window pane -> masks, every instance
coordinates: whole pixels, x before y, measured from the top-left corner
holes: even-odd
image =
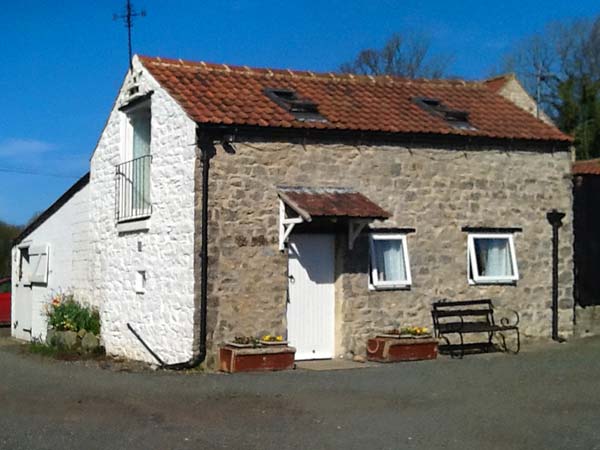
[[[379,281],[405,281],[407,278],[406,273],[406,269],[404,265],[404,254],[401,240],[380,240],[378,239],[373,241],[374,246],[377,271]]]
[[[479,238],[474,240],[477,262],[477,266],[479,270],[479,276],[486,277],[505,277],[514,275],[512,265],[509,242],[508,238]]]
[[[132,118],[133,136],[133,158],[134,160],[132,168],[132,205],[135,210],[144,210],[148,208],[150,204],[150,158],[136,159],[150,155],[150,141],[151,137],[150,124],[150,115],[142,113],[137,115]]]
[[[148,155],[150,154],[150,116],[145,114],[136,115],[132,120],[133,134],[133,159]]]

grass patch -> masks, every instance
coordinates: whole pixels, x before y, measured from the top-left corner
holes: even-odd
[[[31,342],[28,346],[28,351],[33,354],[37,354],[43,356],[56,358],[59,353],[60,353],[59,349],[53,346],[49,346],[45,344],[38,342]]]
[[[39,342],[32,342],[27,345],[26,350],[30,353],[58,360],[66,361],[87,360],[101,360],[105,359],[105,353],[103,347],[101,347],[94,351],[89,353],[81,353],[76,350],[67,350],[59,346],[49,345]]]

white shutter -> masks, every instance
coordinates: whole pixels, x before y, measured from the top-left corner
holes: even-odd
[[[30,281],[33,283],[47,284],[48,278],[48,260],[49,252],[48,245],[41,245],[39,246],[33,246],[29,248],[31,275]]]

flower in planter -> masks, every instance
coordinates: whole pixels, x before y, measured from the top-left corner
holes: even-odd
[[[401,328],[400,333],[401,334],[407,334],[415,336],[429,335],[429,331],[427,327],[408,326],[410,327]]]
[[[283,337],[280,335],[264,335],[261,340],[267,342],[283,342]]]

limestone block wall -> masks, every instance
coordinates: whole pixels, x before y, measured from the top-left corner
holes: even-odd
[[[368,250],[366,234],[359,238],[353,250],[348,250],[345,233],[337,235],[336,290],[336,353],[341,356],[363,353],[367,336],[388,326],[431,325],[431,302],[442,298],[467,299],[491,297],[498,306],[516,309],[521,313],[521,330],[526,336],[549,337],[551,328],[551,229],[545,213],[553,207],[566,213],[560,241],[560,331],[565,336],[572,332],[573,292],[570,156],[568,152],[545,153],[491,148],[450,149],[425,147],[389,146],[362,146],[257,142],[235,143],[235,154],[219,149],[211,164],[210,231],[209,340],[212,348],[237,334],[286,333],[287,254],[278,252],[278,201],[275,185],[340,186],[356,188],[394,215],[383,226],[416,228],[407,238],[414,284],[410,290],[372,291],[368,289]],[[463,226],[520,227],[524,230],[514,235],[520,278],[516,286],[470,286],[467,281],[467,234],[460,230]]]
[[[141,72],[141,91],[154,91],[151,100],[151,155],[150,195],[153,209],[148,230],[119,233],[115,219],[115,166],[122,162],[124,114],[117,109],[125,93],[122,88],[107,122],[91,161],[90,193],[91,203],[93,255],[90,267],[91,295],[101,308],[104,342],[108,353],[151,362],[156,362],[127,328],[127,323],[131,324],[157,354],[169,364],[184,361],[192,356],[194,304],[194,211],[195,125],[183,112],[179,106],[143,68],[135,57],[134,72]],[[143,294],[135,292],[135,274],[141,270],[146,272],[146,288]]]
[[[537,103],[527,92],[516,78],[513,75],[505,84],[498,93],[511,101],[521,108],[533,115],[537,117]],[[540,120],[550,125],[554,125],[553,121],[550,118],[543,110],[540,110]]]

